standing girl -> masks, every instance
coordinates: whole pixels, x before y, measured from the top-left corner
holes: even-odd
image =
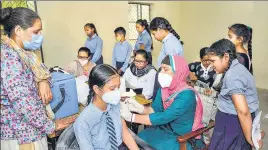
[[[98,35],[95,25],[92,23],[87,23],[84,27],[85,32],[88,37],[85,43],[85,47],[86,47],[91,50],[90,51],[92,56],[90,61],[98,65],[99,64],[103,64],[103,59],[102,52],[103,42],[101,38]]]
[[[217,74],[223,73],[223,83],[218,98],[218,111],[216,115],[216,123],[210,145],[208,150],[213,150],[217,149],[224,150],[230,149],[241,150],[248,150],[252,149],[253,144],[251,135],[252,131],[252,120],[254,119],[256,110],[259,108],[259,104],[257,92],[254,79],[248,70],[242,65],[238,62],[237,58],[235,45],[230,41],[226,39],[222,39],[212,44],[209,50],[209,57],[215,70]]]
[[[136,26],[136,30],[137,30],[139,34],[136,44],[135,43],[134,53],[138,50],[143,49],[141,50],[146,50],[147,54],[148,52],[149,58],[149,62],[147,63],[152,64],[152,55],[151,53],[153,48],[152,39],[150,31],[149,26],[146,20],[139,19],[138,21],[137,19]]]
[[[243,64],[250,72],[252,74],[253,74],[252,63],[252,28],[243,24],[235,24],[230,27],[229,26],[228,36],[227,38],[235,44],[237,54],[239,63]],[[248,49],[245,49],[243,45],[244,45],[247,44]]]
[[[160,67],[162,60],[168,55],[178,55],[182,56],[183,54],[183,49],[182,44],[184,43],[180,41],[180,37],[172,27],[170,23],[164,18],[160,17],[155,17],[150,24],[150,29],[156,40],[160,41],[163,43],[161,51],[159,56],[157,62],[158,67]]]
[[[160,54],[158,57],[157,63],[157,67],[160,68],[162,60],[168,55],[178,55],[182,56],[183,54],[183,49],[182,45],[183,43],[184,42],[180,41],[180,37],[172,27],[170,23],[164,18],[160,17],[155,17],[150,24],[150,29],[156,40],[160,41],[163,43],[162,46],[160,53]],[[159,83],[158,82],[158,75],[157,73],[155,80],[155,82],[153,96],[153,100],[156,96],[157,91],[160,87]],[[158,73],[160,70],[159,68]]]

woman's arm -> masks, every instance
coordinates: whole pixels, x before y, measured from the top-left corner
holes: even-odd
[[[238,116],[243,132],[246,139],[248,143],[252,146],[253,146],[252,135],[251,137],[252,127],[252,122],[251,113],[250,113],[246,99],[244,95],[243,95],[236,94],[232,95],[232,100],[235,106]]]
[[[138,146],[135,141],[134,139],[128,130],[128,128],[126,124],[124,119],[121,119],[122,125],[122,129],[123,129],[122,133],[122,137],[123,141],[130,150],[139,150]]]

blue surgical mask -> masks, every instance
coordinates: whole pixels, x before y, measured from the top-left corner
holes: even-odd
[[[33,34],[32,36],[32,40],[30,41],[23,41],[23,45],[25,50],[30,50],[34,51],[40,49],[43,42],[43,35],[41,34]]]

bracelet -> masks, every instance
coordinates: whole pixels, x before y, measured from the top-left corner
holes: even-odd
[[[133,122],[135,122],[135,115],[137,114],[132,114],[131,120],[131,124]]]

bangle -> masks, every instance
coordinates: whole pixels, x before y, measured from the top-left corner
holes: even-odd
[[[131,122],[135,122],[135,115],[137,114],[132,114],[131,121]]]
[[[57,123],[55,121],[54,125],[55,123],[55,132],[57,129]]]

